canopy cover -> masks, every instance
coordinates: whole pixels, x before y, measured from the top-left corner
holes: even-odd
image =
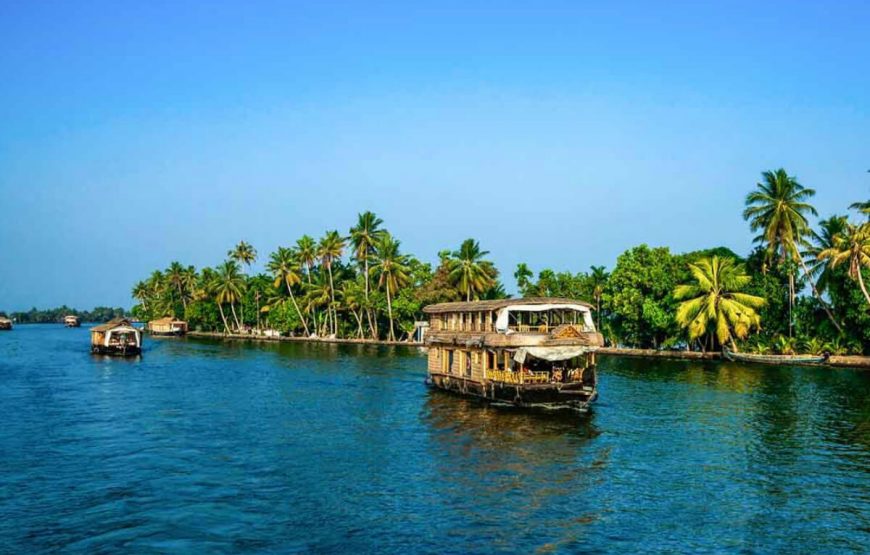
[[[586,353],[591,349],[584,347],[569,346],[567,347],[526,347],[517,349],[513,358],[517,363],[523,364],[528,356],[552,362],[559,361],[568,360]]]
[[[522,304],[510,305],[498,310],[496,321],[496,330],[502,332],[507,331],[509,326],[509,316],[511,312],[546,312],[550,310],[569,310],[576,311],[582,314],[584,326],[587,330],[594,330],[594,323],[592,318],[591,311],[588,307],[580,304],[572,304],[564,303],[562,304]]]

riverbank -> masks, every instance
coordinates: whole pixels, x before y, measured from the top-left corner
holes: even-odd
[[[244,334],[228,334],[216,332],[207,332],[191,331],[186,334],[190,337],[231,340],[242,340],[276,342],[300,342],[334,344],[354,344],[384,346],[398,346],[421,347],[425,345],[419,342],[397,341],[379,340],[352,338],[320,338],[281,336],[279,337],[273,337],[260,335]]]
[[[351,338],[271,337],[245,334],[227,334],[215,332],[204,332],[190,331],[187,336],[199,338],[277,342],[301,342],[335,344],[353,344],[383,346],[425,347],[425,344],[418,342],[378,340]],[[636,349],[603,347],[596,352],[600,356],[612,356],[640,358],[689,360],[723,360],[720,352],[673,351],[646,349]],[[860,369],[870,369],[870,357],[849,355],[832,355],[827,362],[818,366],[842,367]]]

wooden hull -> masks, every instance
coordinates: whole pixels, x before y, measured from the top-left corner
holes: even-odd
[[[64,327],[71,328],[75,328],[80,327],[80,324],[78,323],[74,324],[68,323],[64,325],[66,326]]]
[[[488,401],[508,404],[516,407],[567,410],[586,412],[590,404],[598,398],[595,388],[578,383],[517,384],[487,380],[482,381],[440,373],[430,373],[427,379],[427,384],[436,388],[466,396],[484,399]]]
[[[156,337],[180,337],[185,335],[184,331],[177,330],[175,331],[170,331],[166,332],[162,331],[149,331],[149,335]]]
[[[92,345],[92,353],[115,356],[135,356],[141,354],[141,348],[134,345],[120,346],[113,346],[107,347],[100,345]]]
[[[738,353],[727,350],[723,350],[723,356],[730,361],[745,362],[776,365],[793,365],[822,364],[827,360],[827,356],[805,355],[765,355],[746,353]]]

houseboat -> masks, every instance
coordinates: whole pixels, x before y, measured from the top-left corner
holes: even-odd
[[[91,328],[91,348],[93,353],[126,356],[141,354],[142,340],[142,333],[140,329],[134,327],[129,319],[123,318],[115,318],[107,323]]]
[[[2,317],[0,317],[0,330],[12,330],[13,324],[12,320],[8,318]]]
[[[78,317],[74,315],[66,315],[63,320],[65,327],[80,327],[80,321]]]
[[[536,407],[585,411],[597,397],[595,362],[595,352],[603,343],[603,337],[595,328],[590,304],[577,300],[562,298],[527,298],[434,304],[423,308],[430,320],[425,343],[428,349],[428,384],[434,387],[466,395],[523,407]]]
[[[181,336],[186,334],[188,329],[188,324],[184,321],[169,317],[165,317],[160,319],[149,321],[146,328],[150,334],[157,336]]]

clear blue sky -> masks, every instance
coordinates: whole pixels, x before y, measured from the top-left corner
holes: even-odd
[[[741,217],[742,201],[762,170],[781,166],[818,191],[815,203],[824,217],[870,195],[870,3],[843,2],[440,2],[44,2],[6,0],[0,8],[0,308],[10,310],[68,304],[83,308],[99,304],[130,306],[129,288],[136,280],[176,259],[199,267],[219,263],[230,246],[244,238],[264,254],[307,233],[318,236],[329,227],[346,232],[360,210],[375,210],[409,251],[428,261],[472,235],[490,250],[511,289],[516,262],[574,272],[598,263],[611,267],[620,251],[643,242],[680,251],[723,245],[745,254],[751,237]]]

